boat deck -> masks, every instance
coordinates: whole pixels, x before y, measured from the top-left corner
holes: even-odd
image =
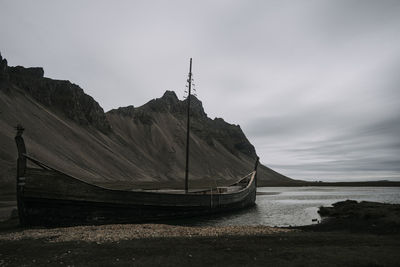
[[[190,194],[207,194],[205,195],[212,194],[226,194],[241,190],[241,189],[245,188],[245,186],[237,185],[233,186],[224,187],[210,188],[201,188],[190,190],[187,192]],[[177,194],[185,194],[185,190],[181,189],[133,189],[132,192],[153,192],[158,193]]]

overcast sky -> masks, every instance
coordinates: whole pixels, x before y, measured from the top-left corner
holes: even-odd
[[[0,51],[11,65],[42,66],[47,77],[69,80],[81,86],[87,93],[95,98],[105,110],[128,105],[139,106],[153,98],[160,97],[165,90],[175,90],[182,99],[188,70],[189,57],[193,57],[193,69],[198,95],[210,117],[221,117],[230,123],[239,124],[255,147],[263,163],[284,174],[298,179],[336,181],[388,179],[400,181],[400,1],[337,0],[249,1],[148,1],[32,1],[0,0]]]

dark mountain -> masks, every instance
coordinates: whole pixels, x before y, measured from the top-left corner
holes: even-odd
[[[83,89],[76,85],[68,81],[54,80],[43,77],[44,73],[43,68],[26,68],[19,66],[15,67],[8,67],[8,78],[11,83],[29,93],[34,99],[48,107],[50,107],[55,111],[59,111],[68,118],[76,122],[81,125],[91,125],[103,132],[110,132],[110,127],[103,110],[97,102],[90,96],[84,93]]]
[[[105,113],[98,103],[78,86],[68,81],[55,80],[44,77],[44,72],[42,68],[9,67],[6,60],[0,56],[0,184],[7,188],[14,188],[16,150],[13,138],[15,133],[14,127],[19,123],[25,127],[25,137],[28,153],[56,168],[71,175],[90,182],[102,184],[106,183],[115,187],[138,186],[160,186],[183,187],[185,159],[186,111],[186,100],[180,101],[174,92],[168,91],[160,98],[154,99],[139,107],[121,107]],[[200,100],[193,97],[191,104],[192,127],[190,161],[190,187],[204,187],[226,183],[245,175],[252,169],[256,156],[256,150],[247,139],[240,127],[226,122],[222,118],[209,119]],[[259,170],[259,182],[290,182],[290,179],[262,165]]]

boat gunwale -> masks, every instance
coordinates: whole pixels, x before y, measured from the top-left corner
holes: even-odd
[[[42,168],[42,170],[51,172],[52,171],[69,178],[74,179],[87,185],[104,190],[116,192],[140,193],[143,193],[156,195],[160,195],[164,194],[169,195],[189,195],[193,196],[198,195],[203,195],[198,192],[179,193],[169,192],[163,192],[140,190],[128,190],[108,188],[103,186],[94,184],[73,176],[65,173],[53,167],[48,166],[48,165],[43,163],[36,159],[31,156],[25,153],[22,155],[35,164]],[[214,187],[209,190],[199,191],[202,192],[210,192],[210,195],[224,195],[224,196],[233,195],[243,192],[248,189],[249,189],[253,182],[255,178],[256,174],[256,169],[230,185],[223,188],[228,188],[233,185],[239,183],[246,178],[251,175],[250,179],[246,186],[241,189],[237,191],[224,193],[217,192],[214,194],[212,190],[217,189],[220,187]],[[41,170],[38,168],[27,168],[27,170]],[[30,176],[25,174],[25,176]]]

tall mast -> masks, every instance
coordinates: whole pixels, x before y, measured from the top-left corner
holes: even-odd
[[[189,148],[190,128],[190,111],[191,95],[192,75],[192,58],[190,58],[190,65],[188,79],[188,88],[187,107],[187,127],[186,146],[186,159],[185,178],[185,193],[188,193],[188,188],[189,168]]]

